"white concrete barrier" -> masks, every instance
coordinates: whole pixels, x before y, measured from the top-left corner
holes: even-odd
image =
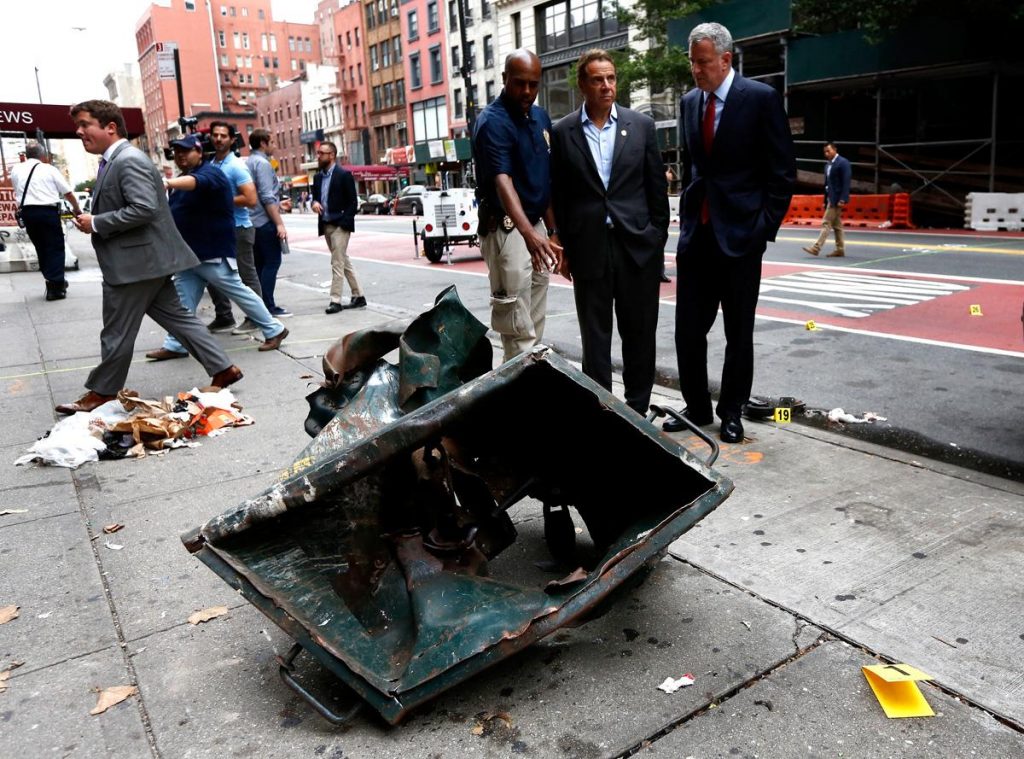
[[[39,265],[35,249],[24,230],[18,227],[1,227],[0,232],[0,243],[4,248],[0,253],[0,273],[5,273],[23,271],[38,271]]]
[[[968,193],[965,207],[965,228],[991,231],[995,230],[1020,231],[1024,226],[1024,193]]]

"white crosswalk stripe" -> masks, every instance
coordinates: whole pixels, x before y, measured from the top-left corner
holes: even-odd
[[[794,306],[850,318],[865,318],[877,312],[924,302],[935,298],[970,289],[968,286],[953,283],[864,273],[824,271],[805,271],[762,280],[760,291],[760,301]]]

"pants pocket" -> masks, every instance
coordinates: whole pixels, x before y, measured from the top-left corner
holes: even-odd
[[[494,296],[490,297],[491,313],[491,326],[497,333],[505,335],[518,335],[524,323],[523,308],[520,299],[514,295],[510,296]]]

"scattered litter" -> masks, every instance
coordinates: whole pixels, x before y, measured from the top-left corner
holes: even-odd
[[[190,392],[166,397],[161,401],[141,399],[135,391],[122,390],[115,400],[102,405],[90,413],[77,413],[57,422],[46,435],[32,445],[28,453],[15,461],[15,466],[35,462],[74,469],[84,463],[104,459],[140,458],[172,448],[199,446],[194,437],[207,435],[222,428],[252,425],[254,420],[240,413],[240,408],[231,392],[223,389],[207,393],[194,387]]]
[[[103,532],[107,534],[111,534],[116,532],[124,528],[124,525],[120,523],[113,523],[102,528]]]
[[[298,376],[301,379],[310,379],[314,378],[314,374],[303,374]]]
[[[750,632],[752,629],[750,623],[746,621],[741,620],[741,624],[743,624]]]
[[[28,509],[5,509],[0,511],[0,516],[4,516],[8,515],[28,513]]]
[[[486,711],[477,715],[475,726],[469,731],[474,735],[479,736],[492,733],[496,728],[509,730],[514,726],[510,715],[506,712],[494,712]]]
[[[193,625],[197,625],[227,614],[229,609],[225,606],[212,607],[196,612],[189,616],[187,621]]]
[[[876,421],[887,421],[887,418],[880,415],[874,412],[866,412],[860,417],[846,412],[843,408],[839,407],[831,410],[827,413],[827,417],[830,422],[839,423],[868,423]]]
[[[104,546],[109,549],[117,551],[122,550],[124,546],[120,544],[115,544],[105,540]]]
[[[3,693],[8,687],[7,681],[10,675],[10,672],[24,664],[23,661],[12,660],[5,670],[0,671],[0,693]]]
[[[52,614],[52,612],[46,612],[38,615],[37,614],[37,619],[45,619],[49,618]]]
[[[861,667],[864,675],[888,718],[927,717],[934,716],[934,712],[917,686],[918,681],[932,680],[931,676],[926,674],[914,667],[904,664],[882,664]]]
[[[678,679],[674,679],[670,677],[666,678],[657,688],[668,694],[673,693],[682,688],[691,685],[696,681],[692,674],[688,673]]]
[[[19,616],[19,606],[15,605],[9,605],[5,606],[0,606],[0,624],[4,624],[11,621]]]
[[[101,690],[97,690],[98,696],[96,706],[90,711],[90,715],[97,715],[102,713],[111,707],[138,693],[137,686],[115,686]]]

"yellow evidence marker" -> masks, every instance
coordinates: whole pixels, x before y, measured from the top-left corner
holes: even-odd
[[[778,423],[790,423],[792,420],[792,409],[790,408],[778,407],[774,409],[773,420]]]
[[[934,712],[917,686],[916,682],[931,680],[931,676],[907,664],[863,666],[862,670],[878,701],[889,718],[927,717],[934,716]]]
[[[808,320],[805,325],[806,330],[811,331],[820,331],[820,329],[813,320]]]
[[[982,310],[980,304],[973,304],[969,306],[969,312],[971,316],[983,316]]]

